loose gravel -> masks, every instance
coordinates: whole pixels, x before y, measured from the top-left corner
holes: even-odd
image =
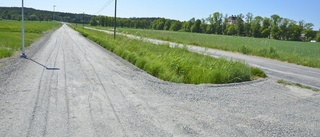
[[[0,136],[252,136],[256,137],[263,136],[320,136],[320,97],[319,93],[306,90],[304,95],[297,89],[277,84],[275,79],[261,79],[256,81],[234,84],[215,85],[207,84],[200,85],[178,84],[162,81],[148,74],[124,60],[83,37],[64,24],[59,30],[46,35],[40,40],[32,45],[27,52],[28,57],[49,68],[60,68],[53,70],[47,69],[31,60],[21,59],[17,55],[11,58],[1,60],[0,75]]]

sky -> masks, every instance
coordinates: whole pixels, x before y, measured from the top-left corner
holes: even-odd
[[[314,23],[314,30],[320,30],[320,0],[117,0],[117,17],[161,17],[183,21],[186,21],[192,18],[200,19],[209,17],[209,15],[215,12],[231,15],[247,14],[249,12],[256,16],[269,17],[274,14],[277,14],[282,17],[292,19],[296,21],[304,20],[307,23]],[[53,5],[56,5],[55,11],[74,13],[83,13],[94,15],[101,15],[114,16],[115,0],[24,0],[25,7],[35,8],[36,9],[53,11]],[[22,0],[0,0],[0,6],[9,7],[21,7]]]

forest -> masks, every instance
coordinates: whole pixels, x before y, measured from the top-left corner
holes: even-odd
[[[320,31],[315,31],[312,23],[307,23],[302,20],[298,21],[282,17],[276,14],[272,15],[269,17],[253,16],[252,12],[245,15],[241,14],[228,16],[227,14],[216,12],[205,19],[197,19],[193,18],[188,21],[181,21],[162,18],[159,18],[155,20],[127,18],[117,18],[117,26],[120,27],[134,28],[159,30],[178,31],[212,34],[223,35],[241,36],[245,37],[266,38],[279,40],[302,41],[308,41],[315,40],[320,42]],[[102,16],[93,16],[90,21],[90,26],[99,26],[110,27],[114,25],[114,17]]]
[[[50,21],[54,20],[72,23],[75,23],[88,24],[91,19],[92,15],[90,15],[82,13],[77,14],[73,13],[54,12],[52,11],[38,10],[31,8],[24,8],[25,20],[32,21]],[[0,19],[11,20],[16,20],[20,21],[21,19],[21,7],[0,7]]]

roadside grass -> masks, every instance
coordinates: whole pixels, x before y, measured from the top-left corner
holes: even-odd
[[[2,58],[9,57],[15,52],[21,50],[21,21],[9,20],[0,20],[0,59]],[[56,28],[60,26],[60,24],[56,22],[41,22],[29,21],[25,21],[25,45],[26,47],[33,43],[36,39],[40,38],[42,34],[51,29]]]
[[[117,36],[117,40],[113,40],[113,36],[102,32],[75,27],[75,29],[84,36],[89,38],[103,47],[111,51],[152,75],[166,81],[171,81],[171,82],[192,84],[211,83],[219,84],[240,82],[253,80],[262,77],[266,77],[265,73],[261,70],[257,68],[253,68],[240,61],[230,60],[219,58],[213,58],[208,56],[195,53],[189,51],[185,48],[170,48],[169,45],[157,45],[139,40],[130,39],[124,36]]]
[[[285,41],[271,39],[259,38],[246,37],[232,36],[205,34],[192,33],[184,32],[162,31],[158,30],[138,29],[124,28],[117,28],[119,32],[131,34],[143,37],[153,38],[162,40],[175,42],[183,44],[191,45],[204,46],[202,47],[212,48],[241,53],[251,55],[259,56],[283,61],[297,64],[316,68],[320,68],[320,43],[303,42]]]
[[[289,85],[290,86],[294,86],[302,88],[311,90],[316,92],[320,92],[320,90],[315,88],[309,87],[311,86],[306,86],[298,83],[294,83],[283,80],[278,80],[277,83],[287,86]]]

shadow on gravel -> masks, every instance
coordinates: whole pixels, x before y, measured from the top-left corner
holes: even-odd
[[[23,58],[31,61],[45,68],[47,69],[45,70],[60,70],[60,68],[49,68],[46,66],[30,58],[24,57],[26,58]]]

